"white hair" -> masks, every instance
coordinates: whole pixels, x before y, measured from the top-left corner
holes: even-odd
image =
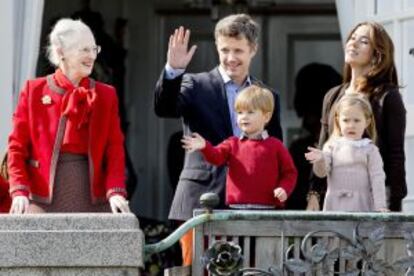
[[[80,20],[75,20],[67,18],[63,18],[58,21],[54,26],[49,36],[49,43],[47,47],[47,56],[49,60],[53,65],[57,67],[60,63],[60,59],[58,53],[58,49],[65,49],[71,46],[77,42],[73,40],[79,35],[79,34],[86,31],[93,35],[91,29],[84,23]]]

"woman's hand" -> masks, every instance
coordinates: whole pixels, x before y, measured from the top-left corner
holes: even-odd
[[[109,198],[109,200],[110,206],[113,213],[129,213],[131,212],[129,207],[128,202],[123,196],[119,195],[114,195]]]
[[[190,136],[184,136],[181,140],[181,141],[183,144],[183,148],[190,152],[195,152],[193,151],[204,149],[206,145],[206,142],[204,138],[197,133],[194,133]]]
[[[309,195],[308,193],[307,199],[308,203],[306,209],[308,211],[318,211],[320,210],[319,197],[316,193],[310,193]]]
[[[282,188],[279,187],[274,190],[274,197],[275,197],[281,202],[285,202],[287,199],[287,195],[286,191]]]
[[[11,207],[9,213],[14,214],[22,214],[27,212],[29,205],[29,200],[27,196],[15,196],[12,201]]]
[[[310,163],[314,163],[318,161],[322,160],[323,156],[323,155],[322,151],[316,148],[312,147],[308,147],[309,152],[305,153],[305,157]]]

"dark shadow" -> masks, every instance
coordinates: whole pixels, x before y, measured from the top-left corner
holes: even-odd
[[[170,182],[171,187],[174,194],[175,192],[179,178],[181,172],[184,164],[185,151],[182,146],[181,140],[183,136],[183,131],[181,130],[176,132],[171,135],[168,143],[167,152],[167,166]]]
[[[298,176],[296,186],[293,192],[287,201],[286,205],[286,209],[302,210],[306,209],[307,203],[306,197],[309,189],[312,166],[305,158],[304,154],[309,146],[317,146],[321,126],[320,122],[322,109],[322,105],[324,96],[329,89],[341,83],[342,79],[341,75],[332,67],[328,65],[316,63],[311,63],[301,68],[298,73],[295,80],[295,88],[294,107],[298,117],[302,118],[302,135],[291,143],[289,150],[294,161],[295,165],[298,170]],[[326,179],[317,178],[314,181],[326,182]]]
[[[166,250],[162,252],[154,254],[145,262],[145,269],[141,273],[142,276],[159,276],[164,275],[164,269],[165,269],[181,265],[182,260],[181,255],[182,257],[181,248],[178,242]],[[158,242],[165,238],[173,232],[176,227],[171,223],[161,222],[156,220],[144,218],[140,217],[139,220],[141,229],[144,233],[145,237],[145,244],[153,244]]]

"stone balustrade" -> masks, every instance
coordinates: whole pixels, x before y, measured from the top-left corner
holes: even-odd
[[[120,275],[127,276],[140,274],[140,270],[143,266],[143,256],[144,236],[139,227],[139,222],[133,214],[121,214],[84,213],[80,214],[72,214],[0,215],[0,275],[46,275],[50,276],[63,275],[91,276],[96,275]]]

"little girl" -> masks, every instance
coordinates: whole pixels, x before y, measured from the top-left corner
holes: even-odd
[[[327,177],[328,186],[325,200],[323,208],[324,211],[358,211],[356,212],[379,211],[383,212],[387,211],[386,205],[385,184],[385,174],[383,170],[383,163],[378,149],[374,142],[376,137],[375,122],[370,104],[362,95],[355,94],[345,96],[336,104],[334,115],[334,127],[332,135],[323,147],[322,151],[315,148],[309,147],[309,152],[305,154],[306,159],[312,163],[314,173],[319,177]],[[371,139],[362,137],[368,135]]]

